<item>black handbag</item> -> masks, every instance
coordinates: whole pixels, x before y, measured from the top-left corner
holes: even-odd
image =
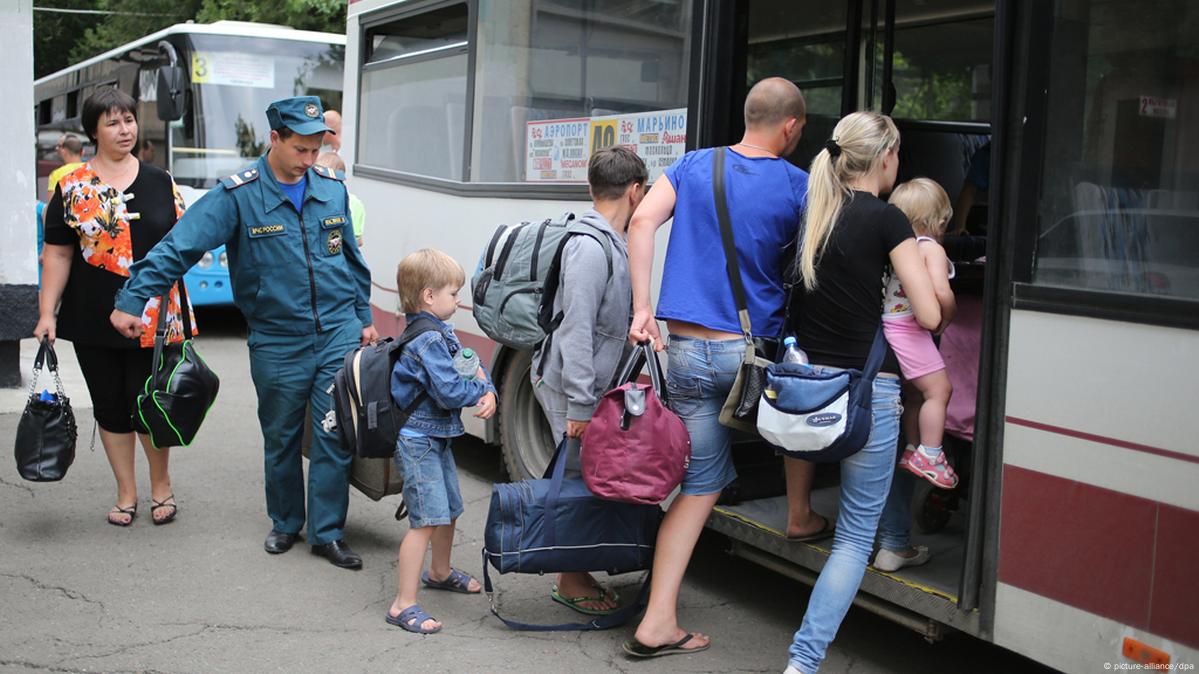
[[[51,482],[61,480],[73,462],[76,448],[77,428],[70,402],[63,390],[58,370],[58,361],[52,345],[49,339],[43,339],[35,360],[29,398],[17,427],[15,442],[15,457],[19,474],[26,480],[38,482]],[[48,369],[55,383],[55,393],[37,393],[37,377],[44,365]]]
[[[713,191],[728,275],[742,332],[746,342],[744,356],[732,388],[720,412],[719,419],[720,423],[731,428],[752,433],[757,433],[757,411],[765,386],[765,367],[772,364],[778,350],[778,339],[765,339],[753,336],[750,322],[744,285],[737,259],[737,254],[724,185],[724,162],[725,148],[721,147],[713,151]]]
[[[153,445],[157,447],[186,446],[192,442],[218,393],[219,379],[195,349],[188,299],[183,281],[178,281],[181,313],[185,339],[180,343],[166,344],[169,291],[162,296],[158,316],[151,373],[137,399],[135,424],[141,432],[149,433]]]

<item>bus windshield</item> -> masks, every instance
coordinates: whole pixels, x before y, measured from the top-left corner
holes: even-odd
[[[197,188],[210,188],[221,177],[235,172],[260,155],[269,147],[269,131],[264,110],[272,101],[298,95],[318,95],[326,109],[340,109],[344,50],[341,45],[291,40],[193,34],[189,37],[190,47],[183,56],[191,84],[184,118],[170,123],[169,165],[177,183]]]

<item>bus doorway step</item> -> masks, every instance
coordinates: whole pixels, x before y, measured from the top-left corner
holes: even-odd
[[[855,596],[853,604],[912,630],[921,635],[927,643],[933,644],[943,640],[946,627],[943,623],[860,591]],[[819,574],[770,553],[730,538],[728,550],[729,553],[787,577],[797,580],[812,587],[815,583]]]

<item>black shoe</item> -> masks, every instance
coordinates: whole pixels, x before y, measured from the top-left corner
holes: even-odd
[[[265,539],[264,548],[268,554],[280,554],[290,550],[298,536],[294,533],[283,533],[272,530]]]
[[[312,554],[325,557],[329,562],[338,567],[357,570],[362,568],[362,558],[352,550],[344,540],[338,540],[332,542],[311,547]]]

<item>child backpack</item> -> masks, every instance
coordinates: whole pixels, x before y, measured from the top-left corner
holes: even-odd
[[[605,233],[568,212],[557,219],[500,226],[493,235],[482,256],[478,270],[472,279],[473,315],[479,326],[488,337],[504,345],[521,350],[533,350],[556,326],[540,318],[543,304],[551,312],[557,288],[557,274],[563,249],[568,238],[575,235],[589,236],[601,244],[606,254],[609,278],[612,273],[611,241]]]
[[[410,322],[398,339],[388,338],[353,350],[345,356],[344,365],[335,375],[332,395],[336,424],[344,448],[361,458],[391,458],[394,454],[399,433],[413,412],[428,396],[423,391],[405,408],[397,407],[391,395],[391,378],[395,365],[403,350],[404,346],[423,333],[438,330],[438,326],[428,318],[421,316]]]

